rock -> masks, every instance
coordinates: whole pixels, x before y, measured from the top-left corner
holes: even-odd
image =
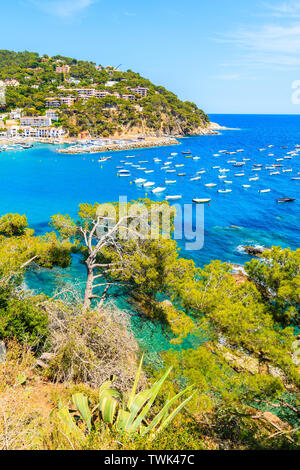
[[[254,256],[260,257],[266,250],[264,247],[256,246],[245,246],[247,247],[243,247],[244,251],[248,254]]]
[[[6,347],[3,341],[0,341],[0,363],[4,363],[6,358]]]

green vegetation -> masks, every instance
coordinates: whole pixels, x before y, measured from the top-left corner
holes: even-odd
[[[163,87],[155,85],[137,73],[130,70],[123,72],[117,71],[112,67],[107,68],[95,67],[95,63],[58,56],[50,58],[26,51],[18,53],[0,49],[0,79],[16,79],[19,83],[19,87],[8,86],[6,92],[6,110],[11,110],[15,108],[24,108],[24,113],[32,115],[45,112],[46,97],[73,96],[79,98],[75,88],[90,88],[109,91],[110,95],[103,98],[91,98],[85,102],[81,99],[72,106],[61,106],[59,124],[63,125],[71,135],[76,135],[82,131],[90,131],[91,135],[100,136],[132,132],[137,133],[181,134],[187,135],[196,133],[210,122],[207,115],[193,103],[181,101],[176,95],[170,92]],[[142,97],[135,92],[129,90],[138,86],[147,88],[148,92],[147,97]],[[56,67],[63,64],[70,65],[70,73],[56,73]],[[132,93],[136,100],[125,100],[124,96]],[[113,85],[109,87],[104,85],[110,80]]]
[[[251,260],[246,267],[249,277],[239,284],[234,279],[227,264],[215,260],[203,268],[197,268],[192,261],[181,258],[175,241],[165,238],[160,219],[150,225],[147,217],[131,213],[125,219],[120,206],[115,203],[117,218],[113,223],[105,208],[103,218],[99,217],[99,205],[80,204],[77,221],[62,213],[52,217],[51,226],[55,231],[38,238],[28,227],[26,217],[11,213],[0,219],[1,234],[0,247],[0,339],[7,345],[6,361],[0,365],[0,430],[4,433],[0,443],[3,448],[100,449],[299,449],[299,363],[296,331],[299,309],[299,250],[293,251],[274,247],[259,260]],[[75,290],[57,292],[52,299],[24,291],[21,283],[27,269],[68,265],[75,250],[88,270],[84,298]],[[142,368],[140,349],[132,333],[128,316],[110,302],[117,296],[128,296],[138,306],[141,317],[161,325],[170,345],[170,350],[160,352],[161,361],[158,365],[147,360]],[[157,235],[156,240],[138,236],[146,226]],[[36,404],[35,394],[48,397],[47,403]],[[194,348],[184,349],[185,338],[193,338]],[[133,238],[123,237],[129,230]],[[42,413],[45,406],[50,413]],[[147,207],[152,201],[144,200]],[[160,210],[158,203],[153,208]]]

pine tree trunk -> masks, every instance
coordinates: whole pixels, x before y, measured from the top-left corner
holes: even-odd
[[[89,260],[86,260],[87,274],[87,278],[85,292],[84,296],[83,311],[87,311],[90,307],[91,301],[93,294],[93,286],[94,276],[93,269],[91,268]]]

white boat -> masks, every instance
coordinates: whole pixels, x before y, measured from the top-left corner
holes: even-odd
[[[139,184],[145,183],[146,181],[146,179],[141,178],[137,178],[139,179],[134,180],[134,183]]]
[[[194,177],[190,178],[190,181],[197,181],[201,179],[201,176],[196,176],[198,177]]]
[[[278,171],[273,171],[275,172],[270,172],[270,176],[273,175],[277,175],[281,173]]]
[[[177,156],[179,154],[177,153],[172,153],[169,155],[173,156]]]
[[[193,157],[193,160],[199,160],[201,158],[199,157],[195,156],[197,157]]]
[[[264,190],[260,190],[257,192],[262,193],[267,193],[271,191],[271,189],[262,189]]]
[[[121,169],[118,172],[118,176],[122,177],[123,175],[123,177],[130,176],[130,172],[129,170]]]
[[[176,168],[183,167],[184,167],[184,164],[179,164],[175,165]]]
[[[225,179],[226,177],[226,175],[219,175],[218,178],[221,179]]]
[[[164,199],[169,200],[177,200],[182,198],[182,195],[169,195]]]
[[[253,177],[248,179],[250,180],[248,181],[255,181],[259,180],[259,177]]]
[[[224,180],[224,183],[227,184],[232,184],[233,182],[228,180]]]
[[[250,185],[242,185],[243,188],[249,188],[252,186]]]
[[[223,193],[224,194],[232,192],[232,190],[231,189],[221,190],[222,189],[218,190],[218,193]]]
[[[203,204],[208,203],[212,200],[209,198],[195,198],[194,197],[193,202],[197,204]]]
[[[208,183],[204,185],[207,187],[214,187],[218,185],[215,183]]]
[[[236,177],[240,177],[245,176],[245,173],[237,173],[233,175]]]
[[[177,181],[175,180],[165,180],[165,184],[176,184]]]
[[[150,187],[155,185],[155,182],[147,181],[149,182],[146,182],[142,185],[145,187]]]
[[[145,170],[145,174],[153,173],[155,171],[153,170]]]
[[[282,172],[284,173],[288,172],[292,172],[294,170],[292,169],[283,169]]]
[[[152,192],[153,193],[161,193],[165,191],[167,189],[164,187],[157,187],[153,189]]]

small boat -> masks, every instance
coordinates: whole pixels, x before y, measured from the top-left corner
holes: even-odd
[[[191,153],[191,151],[182,151],[182,153],[181,151],[182,155],[190,155]]]
[[[242,185],[243,188],[249,188],[252,186],[250,185]]]
[[[225,179],[226,177],[226,175],[219,175],[218,178],[221,179]]]
[[[245,175],[245,173],[237,173],[233,175],[236,177],[241,177]]]
[[[153,173],[155,171],[153,170],[145,170],[145,174]]]
[[[253,177],[248,179],[250,180],[248,181],[255,181],[259,180],[259,177]]]
[[[164,187],[157,187],[153,189],[152,192],[153,193],[160,193],[165,191],[167,189]]]
[[[186,173],[179,173],[176,175],[181,176],[186,176]]]
[[[165,184],[176,184],[177,181],[175,180],[165,180]]]
[[[215,183],[208,183],[204,185],[207,187],[214,187],[218,185]]]
[[[292,202],[296,200],[295,198],[283,197],[285,198],[281,198],[277,199],[277,202],[280,203]]]
[[[190,181],[197,181],[201,179],[201,176],[198,176],[190,178]]]
[[[155,182],[147,181],[149,182],[145,182],[143,185],[143,187],[150,187],[155,185]]]
[[[145,183],[146,181],[146,179],[141,178],[137,178],[139,179],[134,180],[134,183],[139,184]]]
[[[262,189],[264,190],[260,190],[257,192],[262,193],[267,193],[271,191],[271,189]]]
[[[292,169],[283,169],[282,172],[284,173],[291,172],[294,170]]]
[[[184,164],[179,164],[175,165],[176,168],[183,167],[184,167]]]
[[[192,201],[197,204],[203,204],[208,203],[212,200],[209,198],[194,198]]]
[[[169,200],[177,200],[182,198],[182,195],[169,195],[164,199]]]
[[[228,180],[224,180],[224,183],[227,184],[232,184],[233,182]]]
[[[290,179],[292,180],[300,180],[300,177],[294,177],[292,178]]]
[[[118,171],[118,176],[122,177],[126,177],[130,176],[130,171],[128,170],[122,169]]]
[[[275,172],[270,172],[270,175],[277,175],[281,173],[278,171],[273,171]]]
[[[218,193],[223,193],[224,194],[232,192],[232,190],[231,189],[221,190],[222,189],[218,190]]]

